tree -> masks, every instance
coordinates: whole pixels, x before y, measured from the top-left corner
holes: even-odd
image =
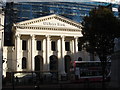
[[[90,11],[89,16],[84,17],[82,24],[83,25],[82,32],[83,36],[81,39],[80,37],[81,47],[87,49],[85,50],[93,54],[93,56],[95,52],[96,53],[100,59],[102,67],[103,83],[104,85],[105,76],[105,72],[107,61],[107,57],[113,53],[114,51],[114,40],[117,36],[118,38],[120,33],[119,27],[120,29],[120,23],[119,19],[116,18],[113,14],[111,10],[112,9],[106,8],[108,7],[99,6],[99,7],[94,9]]]

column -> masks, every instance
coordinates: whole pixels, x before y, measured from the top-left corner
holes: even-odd
[[[74,37],[74,59],[77,60],[78,58],[77,59],[78,47],[78,37]]]
[[[61,66],[60,64],[61,68],[61,74],[64,74],[62,75],[66,74],[65,71],[64,56],[65,56],[65,36],[61,36]]]
[[[35,54],[34,56],[35,48],[35,35],[31,35],[31,70],[34,71],[35,66],[35,62],[34,64],[35,61],[34,58]]]
[[[2,75],[4,74],[3,71],[4,73],[3,68],[4,68],[3,65],[2,60],[4,59],[2,57],[3,53],[2,48],[3,50],[3,44],[2,46],[3,40],[3,32],[1,33],[0,31],[0,90],[2,90]]]
[[[57,45],[58,57],[58,74],[61,74],[60,70],[61,72],[61,36],[57,41]]]
[[[47,50],[46,46],[47,48],[46,40],[47,42],[46,37],[44,37],[42,45],[43,49],[42,47],[43,51],[43,70],[46,70],[46,50],[47,52],[46,48]]]
[[[47,71],[50,71],[50,65],[49,67],[50,63],[50,59],[49,61],[50,54],[49,56],[50,50],[50,36],[48,34],[46,37],[46,67]]]
[[[15,64],[16,66],[16,70],[19,71],[20,71],[22,66],[21,67],[22,64],[21,63],[22,61],[20,55],[20,46],[21,48],[20,39],[20,35],[18,35],[20,34],[16,35],[16,61],[14,61],[12,62],[17,64]]]

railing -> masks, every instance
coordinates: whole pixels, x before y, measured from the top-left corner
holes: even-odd
[[[7,77],[3,78],[3,85],[10,86],[16,85],[19,86],[25,85],[23,86],[28,85],[36,85],[37,83],[42,84],[47,84],[58,83],[60,81],[60,77],[61,77],[58,73],[58,71],[18,71],[14,72],[7,72],[6,76]]]

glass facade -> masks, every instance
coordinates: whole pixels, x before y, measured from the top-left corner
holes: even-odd
[[[108,6],[110,3],[91,2],[20,2],[18,3],[6,3],[5,16],[5,38],[4,42],[5,40],[5,45],[12,45],[12,43],[10,43],[12,40],[12,36],[11,38],[12,33],[11,30],[13,22],[14,23],[15,23],[31,19],[36,18],[37,18],[53,14],[57,14],[65,17],[72,20],[77,22],[80,23],[82,22],[83,18],[84,17],[88,15],[89,15],[89,11],[94,8],[97,8],[99,5]],[[112,3],[111,7],[117,7],[119,6],[115,4],[113,5]],[[118,16],[118,12],[116,11],[114,11],[115,16]],[[9,36],[8,37],[8,33],[11,33]],[[7,43],[8,41],[9,43],[9,44]]]
[[[79,22],[81,22],[84,16],[88,15],[90,10],[96,7],[96,5],[81,3],[65,2],[33,2],[35,3],[29,2],[25,2],[23,3],[15,3],[13,7],[14,7],[15,12],[13,13],[15,13],[17,17],[13,20],[16,22],[18,22],[26,20],[40,17],[52,14],[58,14],[65,17],[73,20]]]
[[[89,11],[94,8],[99,6],[100,5],[107,6],[111,3],[107,3],[93,2],[22,2],[24,3],[20,2],[22,3],[15,3],[13,7],[14,7],[14,9],[16,17],[14,21],[17,22],[23,21],[26,20],[40,17],[52,14],[58,14],[65,17],[73,20],[77,22],[82,22],[83,17],[87,15],[89,15]],[[118,5],[114,4],[112,4],[111,7],[118,8]],[[118,16],[118,12],[116,11],[114,11],[115,16]]]

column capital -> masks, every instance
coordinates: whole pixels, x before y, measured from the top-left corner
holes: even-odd
[[[65,40],[65,36],[63,35],[61,35],[61,39],[64,40]]]
[[[78,36],[74,36],[75,40],[76,39],[80,38]]]
[[[20,38],[21,35],[20,34],[16,34],[15,36],[16,38]]]
[[[64,38],[65,38],[65,35],[62,35],[59,37]]]
[[[31,39],[35,39],[35,35],[34,34],[30,34],[31,38]]]
[[[52,36],[48,35],[45,35],[45,37],[50,38]]]

